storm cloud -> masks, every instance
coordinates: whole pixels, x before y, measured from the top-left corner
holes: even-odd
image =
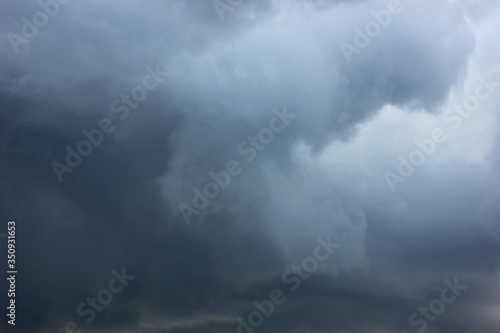
[[[500,240],[500,169],[498,113],[500,105],[500,70],[498,40],[500,8],[496,1],[443,0],[303,1],[198,1],[40,0],[0,2],[0,217],[0,233],[7,233],[7,221],[16,221],[16,326],[3,311],[2,329],[20,332],[139,332],[144,333],[265,332],[430,332],[496,333],[500,328],[499,260]],[[0,283],[2,307],[8,307],[6,278]],[[1,270],[7,272],[7,242],[0,238],[5,260]]]

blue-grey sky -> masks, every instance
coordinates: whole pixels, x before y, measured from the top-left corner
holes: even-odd
[[[16,220],[16,326],[10,325],[3,309],[1,331],[46,333],[51,332],[128,333],[297,332],[378,333],[420,332],[495,333],[500,332],[500,156],[499,151],[500,69],[498,41],[500,6],[497,0],[335,0],[106,1],[88,0],[23,1],[0,1],[0,233],[7,233],[7,221]],[[122,267],[132,278],[105,306],[92,308],[86,300],[112,288]],[[284,293],[268,317],[255,306],[269,299],[276,289]],[[0,284],[2,309],[9,304],[5,278]],[[7,243],[0,237],[2,267],[6,271]],[[251,326],[252,314],[259,312],[263,321]],[[316,263],[303,271],[307,257]],[[328,258],[318,261],[318,250]],[[329,254],[328,242],[337,244]]]

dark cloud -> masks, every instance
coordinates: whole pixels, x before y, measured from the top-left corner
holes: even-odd
[[[165,1],[73,1],[59,6],[58,12],[16,51],[8,37],[11,32],[22,36],[23,16],[31,20],[40,7],[38,3],[6,1],[0,4],[0,151],[1,219],[17,221],[17,255],[16,332],[63,332],[68,320],[87,332],[236,332],[239,320],[256,309],[252,302],[267,300],[274,289],[284,290],[287,300],[255,331],[270,332],[415,332],[408,316],[441,295],[445,280],[457,278],[469,288],[426,328],[428,332],[498,332],[498,256],[500,233],[498,229],[499,171],[497,115],[499,99],[497,91],[456,131],[440,117],[474,91],[475,79],[496,65],[496,47],[486,41],[496,39],[498,6],[488,0],[476,8],[467,1],[402,1],[400,11],[391,15],[390,23],[347,59],[340,45],[348,43],[356,47],[356,26],[364,30],[375,14],[387,10],[389,1],[234,1],[222,20],[211,2]],[[391,193],[383,174],[398,167],[398,155],[406,156],[437,126],[444,128],[449,139]],[[241,170],[187,225],[178,204],[193,206],[194,188],[202,191],[214,173],[224,170],[235,159]],[[292,292],[282,275],[314,254],[319,238],[329,236],[341,246]],[[95,297],[123,267],[135,278],[89,323],[75,309],[89,297]],[[63,173],[61,183],[53,169],[53,161],[66,165],[67,146],[77,151],[86,131],[97,129],[104,118],[114,127],[71,172]],[[143,101],[132,107],[124,98],[144,85],[151,69],[164,73]],[[272,139],[260,148],[254,148],[255,160],[240,151],[265,128],[272,129]],[[281,131],[273,129],[278,114],[290,114]],[[3,319],[2,328],[12,329]],[[5,279],[0,288],[7,291]]]

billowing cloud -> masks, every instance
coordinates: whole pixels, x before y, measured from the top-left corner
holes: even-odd
[[[44,0],[28,2],[5,1],[0,6],[0,126],[1,214],[3,221],[16,221],[16,259],[19,270],[16,279],[16,331],[21,332],[224,332],[469,332],[498,332],[498,274],[500,177],[498,147],[498,108],[500,100],[500,78],[496,44],[499,8],[496,2],[444,1],[199,1],[74,1]],[[13,329],[5,319],[2,328]],[[10,289],[4,279],[2,290]]]

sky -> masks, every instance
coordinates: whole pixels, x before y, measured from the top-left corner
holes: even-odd
[[[209,0],[105,0],[1,0],[0,5],[0,163],[1,331],[25,333],[273,333],[277,332],[302,333],[496,333],[500,331],[500,64],[499,58],[500,4],[497,0]],[[15,274],[8,273],[8,253],[15,253]]]

